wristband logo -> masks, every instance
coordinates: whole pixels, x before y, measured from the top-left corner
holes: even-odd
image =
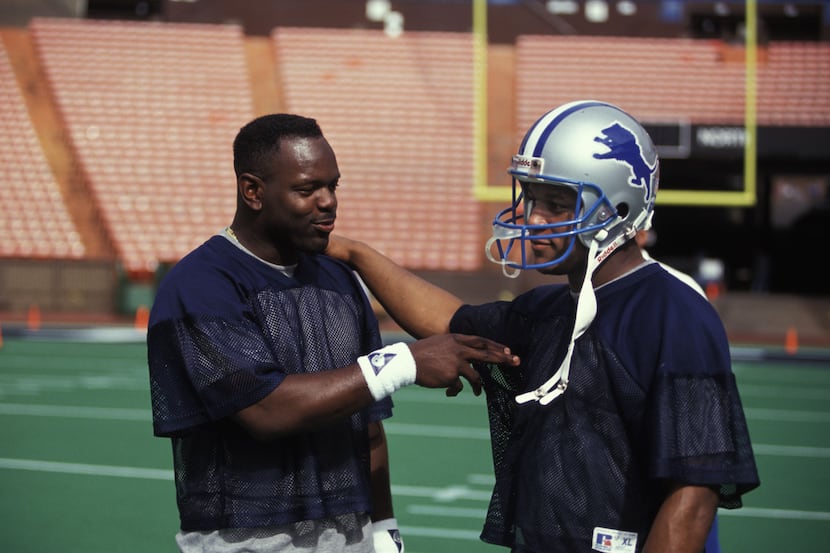
[[[389,353],[375,352],[369,356],[369,360],[372,367],[377,376],[397,355],[393,353]]]
[[[397,547],[399,553],[403,550],[403,542],[400,533],[399,529],[391,529],[388,530],[390,537]]]

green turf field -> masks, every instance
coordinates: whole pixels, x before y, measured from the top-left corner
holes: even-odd
[[[173,538],[177,525],[169,442],[152,436],[144,344],[86,343],[6,338],[0,352],[0,518],[4,522],[0,540],[1,553],[175,553]],[[762,486],[747,496],[743,510],[720,512],[721,545],[725,553],[827,552],[826,536],[830,528],[830,363],[739,361],[735,366],[761,473]],[[481,543],[478,538],[493,481],[484,401],[465,390],[459,398],[447,399],[441,391],[410,387],[395,394],[396,414],[386,425],[390,443],[395,506],[408,553],[454,553],[507,551]]]

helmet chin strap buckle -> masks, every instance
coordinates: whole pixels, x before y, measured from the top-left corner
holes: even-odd
[[[547,405],[564,393],[567,388],[568,384],[567,380],[563,380],[558,383],[554,389],[539,399],[539,403],[542,405]]]
[[[537,402],[545,406],[564,393],[568,385],[567,381],[561,378],[562,369],[560,369],[555,376],[536,389],[519,395],[515,397],[516,402],[520,404],[531,402]]]

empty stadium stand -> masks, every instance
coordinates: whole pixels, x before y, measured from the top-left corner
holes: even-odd
[[[342,174],[337,232],[368,241],[410,269],[458,274],[498,270],[481,256],[489,219],[500,206],[480,203],[472,193],[475,175],[473,94],[476,81],[472,35],[462,32],[409,31],[391,38],[380,30],[276,26],[268,37],[246,37],[239,25],[42,18],[33,18],[27,29],[25,56],[0,57],[0,258],[117,260],[130,275],[148,279],[162,263],[173,262],[232,220],[234,204],[231,142],[239,127],[256,115],[281,109],[316,117],[336,150]],[[744,121],[744,52],[742,46],[711,39],[520,35],[514,45],[490,45],[488,171],[494,185],[510,183],[503,170],[526,128],[547,109],[572,99],[593,97],[617,103],[647,123],[684,121],[696,126],[742,126]],[[826,136],[830,125],[830,42],[772,41],[758,47],[758,125],[780,131],[766,141],[778,149],[768,161],[759,153],[759,188],[771,174],[826,174],[827,140],[809,140]],[[724,173],[727,186],[740,169],[741,156],[732,149],[716,169],[709,158],[670,159],[663,165],[667,176],[689,173],[688,167],[699,166],[701,173]],[[50,94],[37,94],[60,119],[61,129],[46,130],[43,117],[32,123],[32,91],[17,84],[45,76]],[[67,142],[72,169],[59,168],[44,136]],[[61,178],[65,172],[81,173],[81,184],[67,188]],[[78,197],[96,207],[81,217],[77,212]],[[34,57],[38,71],[20,71]],[[789,136],[805,135],[790,148]],[[88,239],[100,235],[105,249]],[[94,226],[81,223],[101,216]]]
[[[35,132],[23,97],[5,47],[0,42],[0,258],[80,259],[85,255],[85,248],[65,204],[61,191],[51,170]]]
[[[745,66],[743,62],[743,48],[732,46],[718,40],[654,38],[524,35],[519,37],[516,44],[517,128],[524,129],[549,108],[574,99],[597,98],[617,104],[644,121],[684,121],[695,124],[743,125],[745,112]],[[764,47],[757,69],[757,121],[758,125],[830,126],[830,44],[818,42],[772,42]]]
[[[767,63],[760,68],[758,79],[759,89],[759,122],[772,126],[779,125],[808,126],[830,126],[830,42],[804,42],[782,41],[770,43],[767,49]]]
[[[465,33],[409,32],[395,39],[375,30],[276,27],[271,35],[287,110],[315,117],[337,153],[342,176],[337,232],[368,241],[408,268],[430,270],[477,270],[482,264],[481,206],[472,193],[474,178],[473,95],[474,71],[472,35]]]
[[[254,116],[241,27],[222,25],[36,18],[28,25],[70,140],[120,260],[129,275],[153,274],[160,262],[173,262],[231,221],[235,204],[231,143],[239,128]]]

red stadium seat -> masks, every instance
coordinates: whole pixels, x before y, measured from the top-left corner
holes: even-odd
[[[83,258],[85,251],[84,245],[66,206],[62,193],[47,161],[33,126],[23,97],[3,43],[0,41],[0,257],[31,257],[53,259]]]
[[[528,128],[539,114],[556,105],[579,98],[597,98],[617,104],[644,121],[686,121],[703,124],[743,124],[745,104],[745,70],[742,47],[730,47],[719,41],[686,39],[573,36],[547,36],[525,35],[517,39],[516,51],[517,129]],[[823,43],[772,43],[766,47],[757,67],[757,123],[761,125],[791,125],[828,126],[830,119],[830,45]]]
[[[152,273],[160,261],[174,261],[229,222],[233,214],[233,191],[223,190],[230,200],[217,204],[214,199],[218,187],[230,186],[228,176],[232,176],[232,142],[237,130],[254,116],[244,48],[244,36],[239,26],[34,18],[29,28],[72,142],[119,257],[129,273]],[[195,217],[194,212],[213,213],[215,217]]]
[[[410,269],[451,270],[477,270],[482,264],[481,204],[474,198],[473,113],[474,60],[472,35],[461,33],[410,32],[394,39],[374,30],[275,28],[271,37],[288,110],[316,117],[336,151],[343,178],[339,191],[338,232],[367,241]]]

